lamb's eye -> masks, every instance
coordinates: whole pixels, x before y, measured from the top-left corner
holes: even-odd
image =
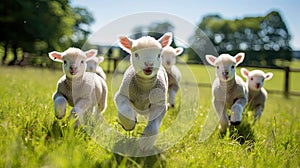
[[[136,58],[139,57],[138,53],[136,53],[134,54]]]
[[[231,69],[234,69],[235,68],[233,64],[231,67]]]
[[[161,56],[161,54],[158,54],[157,57],[160,58]]]
[[[253,78],[253,77],[251,77],[250,79],[252,82]]]
[[[219,66],[217,66],[217,69],[219,69]]]
[[[84,60],[81,60],[81,64],[85,63],[84,62]]]
[[[65,64],[67,64],[67,61],[65,60],[62,62]]]

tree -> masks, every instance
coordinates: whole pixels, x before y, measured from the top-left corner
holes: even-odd
[[[148,26],[138,26],[133,29],[133,34],[132,38],[136,39],[141,37],[147,35],[154,37],[155,39],[159,39],[161,36],[167,32],[172,32],[174,31],[174,27],[171,23],[167,22],[157,22],[152,24]],[[171,46],[176,47],[174,40],[172,40]]]
[[[211,15],[204,17],[199,25],[199,29],[191,39],[193,48],[205,48],[204,44],[195,39],[204,36],[201,32],[206,35],[214,46],[218,53],[229,53],[233,55],[241,51],[246,52],[246,58],[243,64],[254,65],[261,65],[276,66],[275,64],[276,60],[285,61],[291,61],[291,48],[289,44],[291,36],[290,36],[286,26],[281,16],[278,12],[274,11],[263,17],[246,17],[242,19],[230,20],[224,19],[218,15]],[[196,55],[191,51],[187,51],[190,55],[189,59],[200,61],[199,57],[204,57]]]
[[[74,47],[81,47],[86,41],[88,36],[91,32],[89,28],[89,25],[95,21],[92,15],[87,9],[80,7],[74,7],[73,10],[75,20],[75,24],[73,27],[73,32],[74,32],[71,38],[71,40],[73,44]]]
[[[8,0],[0,1],[0,26],[3,27],[0,31],[5,36],[0,36],[0,41],[6,52],[10,47],[14,54],[14,59],[9,64],[18,64],[17,58],[18,60],[17,50],[25,52],[37,53],[40,55],[52,50],[63,50],[71,46],[74,41],[78,42],[86,37],[89,32],[82,28],[82,24],[90,24],[93,20],[92,15],[82,8],[72,8],[70,5],[68,0],[51,0],[47,1],[43,0],[37,0],[33,1],[29,0],[18,0],[12,1]],[[7,51],[2,58],[2,63],[4,63]],[[83,35],[75,38],[76,35],[81,34],[77,32],[82,32]]]

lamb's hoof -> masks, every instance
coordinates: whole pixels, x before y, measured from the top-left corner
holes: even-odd
[[[231,121],[231,125],[237,126],[238,125],[242,122],[240,121],[234,121],[236,122]]]
[[[120,126],[121,125],[124,130],[129,131],[130,131],[134,130],[137,122],[137,119],[135,117],[135,123],[132,128],[127,128],[119,122]]]
[[[167,108],[171,108],[169,107],[173,108],[176,106],[173,104],[168,103],[167,106]]]
[[[56,115],[57,120],[58,119],[61,119],[65,116]]]

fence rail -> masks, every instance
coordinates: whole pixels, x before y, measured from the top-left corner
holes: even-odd
[[[269,90],[270,93],[282,93],[287,97],[289,97],[289,95],[300,96],[300,92],[290,91],[290,80],[291,76],[290,73],[295,72],[300,72],[300,68],[281,67],[277,67],[265,66],[264,67],[258,66],[244,66],[247,67],[256,68],[271,69],[284,71],[284,77],[283,81],[284,81],[283,91],[279,90]],[[122,59],[116,58],[107,58],[108,63],[106,73],[113,73],[115,69],[116,70],[118,62]],[[27,55],[22,65],[24,66],[29,65],[31,65],[30,60],[33,59],[40,59],[43,57],[32,55],[30,53],[30,58],[28,54],[28,57]],[[193,62],[177,62],[180,64],[185,64],[204,65],[202,64],[201,64]],[[209,87],[212,86],[208,83],[199,83],[198,86],[203,87]],[[48,60],[50,67],[55,68],[55,67],[52,61]],[[111,61],[113,65],[113,71],[111,72]],[[43,67],[42,64],[41,64],[40,64],[34,66],[38,66]]]
[[[300,68],[281,67],[261,66],[243,66],[246,67],[254,68],[271,69],[284,71],[284,77],[283,81],[284,81],[283,91],[279,90],[268,90],[269,93],[280,94],[284,94],[284,96],[288,98],[291,95],[296,96],[300,96],[300,92],[296,92],[290,91],[290,77],[291,79],[290,73],[293,72],[300,72]],[[112,60],[113,64],[114,70],[116,69],[119,59],[115,58],[110,58],[109,60],[108,67],[110,67],[110,63]],[[201,87],[211,87],[211,84],[209,83],[199,83],[198,86]],[[190,64],[199,65],[203,65],[205,64],[193,63],[177,62],[180,64]],[[108,73],[110,73],[109,70]]]

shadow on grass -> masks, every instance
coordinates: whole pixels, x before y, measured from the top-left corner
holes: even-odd
[[[57,140],[62,139],[69,135],[76,135],[81,134],[84,138],[85,139],[90,139],[90,137],[86,132],[83,127],[82,127],[75,128],[74,126],[75,120],[67,121],[63,121],[55,120],[52,124],[48,129],[47,135],[45,138],[45,140]]]
[[[137,144],[137,139],[133,139],[128,141],[121,140],[115,143],[114,147],[114,151],[123,151],[124,155],[119,154],[115,153],[112,155],[115,157],[111,158],[120,166],[131,167],[145,167],[149,168],[156,167],[165,167],[165,157],[164,155],[159,153],[154,155],[141,157],[132,157],[126,156],[126,151],[131,155],[133,154],[137,156],[143,156],[143,151],[140,150]],[[158,153],[154,151],[159,149],[154,148],[153,151],[148,151],[144,153]]]
[[[236,126],[232,125],[229,126],[228,130],[224,133],[219,133],[219,138],[226,138],[231,139],[236,141],[241,145],[243,145],[250,150],[251,150],[254,148],[255,140],[255,135],[253,127],[253,124],[250,123],[246,117],[240,124]]]
[[[117,151],[121,151],[122,154],[115,153],[111,153],[111,157],[107,159],[102,162],[99,162],[94,165],[96,167],[145,167],[149,168],[156,167],[165,167],[166,163],[166,159],[164,155],[160,153],[161,150],[155,148],[152,150],[144,153],[140,149],[137,144],[138,139],[133,138],[129,140],[120,140],[114,144],[114,146],[111,152]],[[52,123],[52,125],[48,129],[47,137],[45,138],[46,142],[50,142],[54,141],[61,142],[70,135],[74,136],[76,134],[81,134],[85,137],[90,137],[89,136],[84,129],[80,127],[74,130],[73,124],[61,122],[57,120]],[[159,153],[154,155],[149,156],[145,156],[148,153]],[[129,157],[133,155],[138,156],[143,156],[145,157]]]
[[[254,131],[251,124],[246,120],[245,120],[240,124],[236,126],[231,125],[229,129],[230,133],[230,137],[235,140],[239,142],[241,145],[245,144],[250,146],[254,146],[255,140],[255,136]]]

